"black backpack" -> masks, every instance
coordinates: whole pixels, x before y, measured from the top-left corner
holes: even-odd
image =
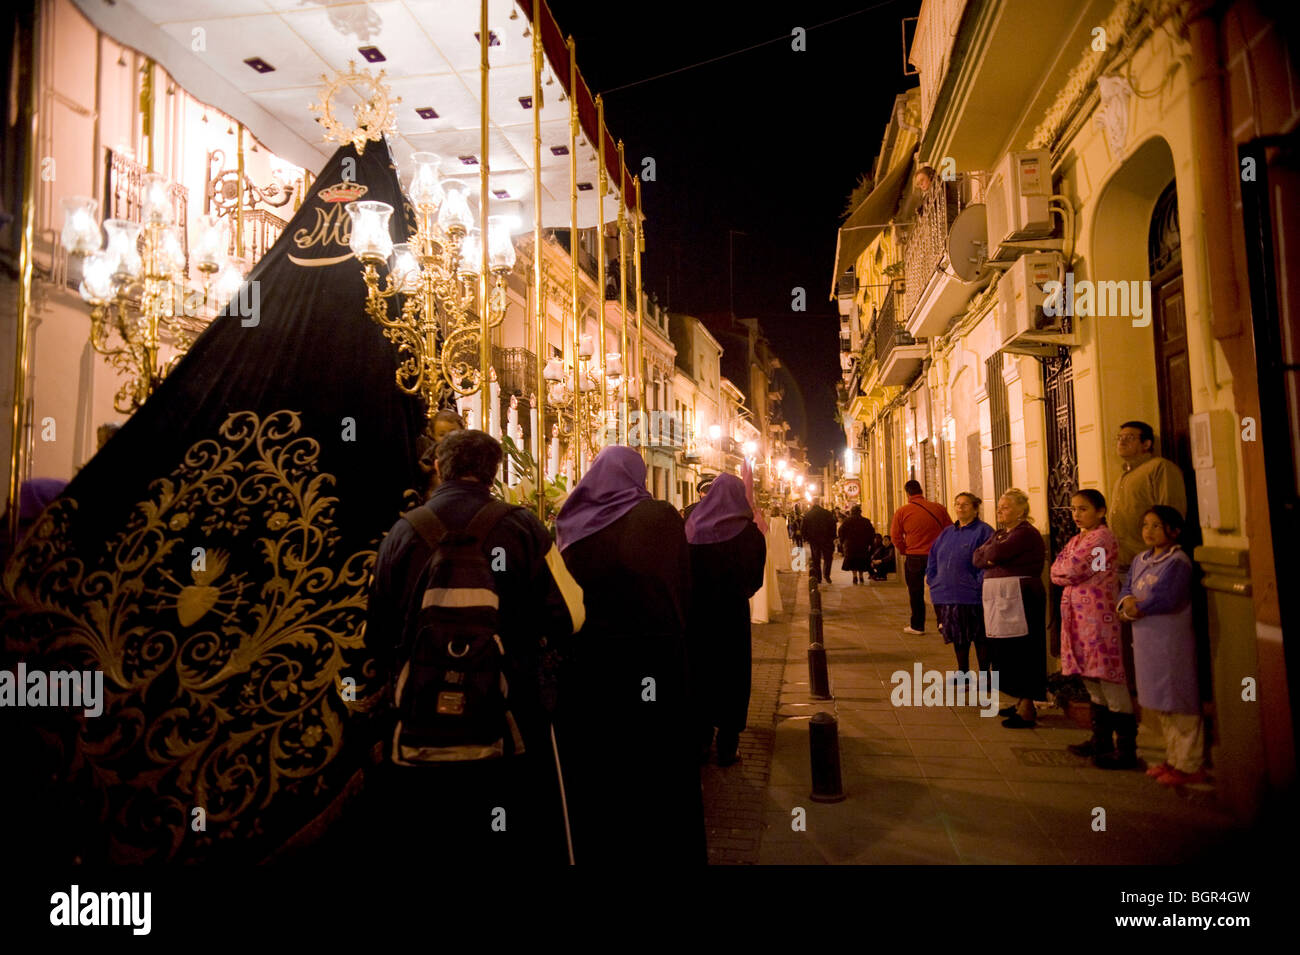
[[[397,678],[394,700],[398,715],[391,754],[393,763],[404,767],[490,759],[523,752],[524,744],[509,706],[505,651],[498,633],[498,598],[494,576],[481,544],[489,532],[513,507],[494,500],[484,505],[462,531],[449,531],[427,505],[402,515],[434,550],[427,564],[427,588],[422,592],[414,631],[398,655],[404,662]]]

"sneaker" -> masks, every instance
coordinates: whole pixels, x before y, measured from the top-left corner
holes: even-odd
[[[1171,767],[1155,780],[1162,785],[1169,786],[1178,786],[1204,782],[1207,777],[1203,769],[1193,774],[1188,774]]]
[[[909,626],[905,627],[902,632],[909,634],[918,635],[923,635],[926,631],[912,628],[909,624]]]
[[[1163,762],[1158,765],[1150,767],[1146,770],[1146,775],[1153,778],[1157,778],[1165,774],[1173,768],[1168,762]]]

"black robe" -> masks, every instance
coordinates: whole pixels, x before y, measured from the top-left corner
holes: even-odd
[[[860,516],[846,518],[839,530],[843,556],[842,569],[846,571],[865,572],[871,570],[871,552],[874,544],[875,532],[873,524],[866,518]]]
[[[751,685],[751,621],[749,600],[763,585],[767,552],[765,537],[751,520],[740,534],[723,542],[690,546],[692,575],[691,646],[696,649],[699,662],[695,675],[698,720],[702,728],[718,727],[719,733],[737,735],[745,728]]]
[[[562,552],[567,566],[583,590],[587,619],[561,675],[555,724],[576,860],[580,866],[644,864],[676,865],[706,863],[702,800],[691,719],[686,628],[690,583],[689,553],[682,519],[671,504],[647,498],[604,529],[569,546]]]

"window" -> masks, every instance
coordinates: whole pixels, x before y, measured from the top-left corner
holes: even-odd
[[[1002,372],[1003,359],[1001,352],[997,352],[986,361],[986,388],[989,398],[993,462],[994,496],[999,496],[1012,485],[1010,422],[1007,391]]]

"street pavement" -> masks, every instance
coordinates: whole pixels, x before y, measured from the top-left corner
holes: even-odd
[[[1064,749],[1089,735],[1055,708],[1040,705],[1037,728],[1012,731],[974,707],[895,707],[890,700],[893,673],[921,664],[925,670],[952,670],[956,660],[939,635],[929,604],[924,636],[903,634],[908,618],[906,589],[897,578],[854,586],[837,559],[831,582],[821,590],[832,701],[813,700],[808,681],[808,594],[806,573],[779,575],[786,612],[769,624],[753,626],[753,690],[739,764],[721,769],[712,760],[703,771],[709,858],[714,864],[1170,864],[1192,862],[1245,862],[1256,850],[1255,839],[1216,807],[1212,782],[1174,790],[1157,784],[1140,771],[1104,771]],[[812,801],[808,719],[820,710],[837,716],[844,801],[833,803]],[[1164,758],[1159,733],[1144,723],[1139,738],[1139,756],[1156,764]]]

